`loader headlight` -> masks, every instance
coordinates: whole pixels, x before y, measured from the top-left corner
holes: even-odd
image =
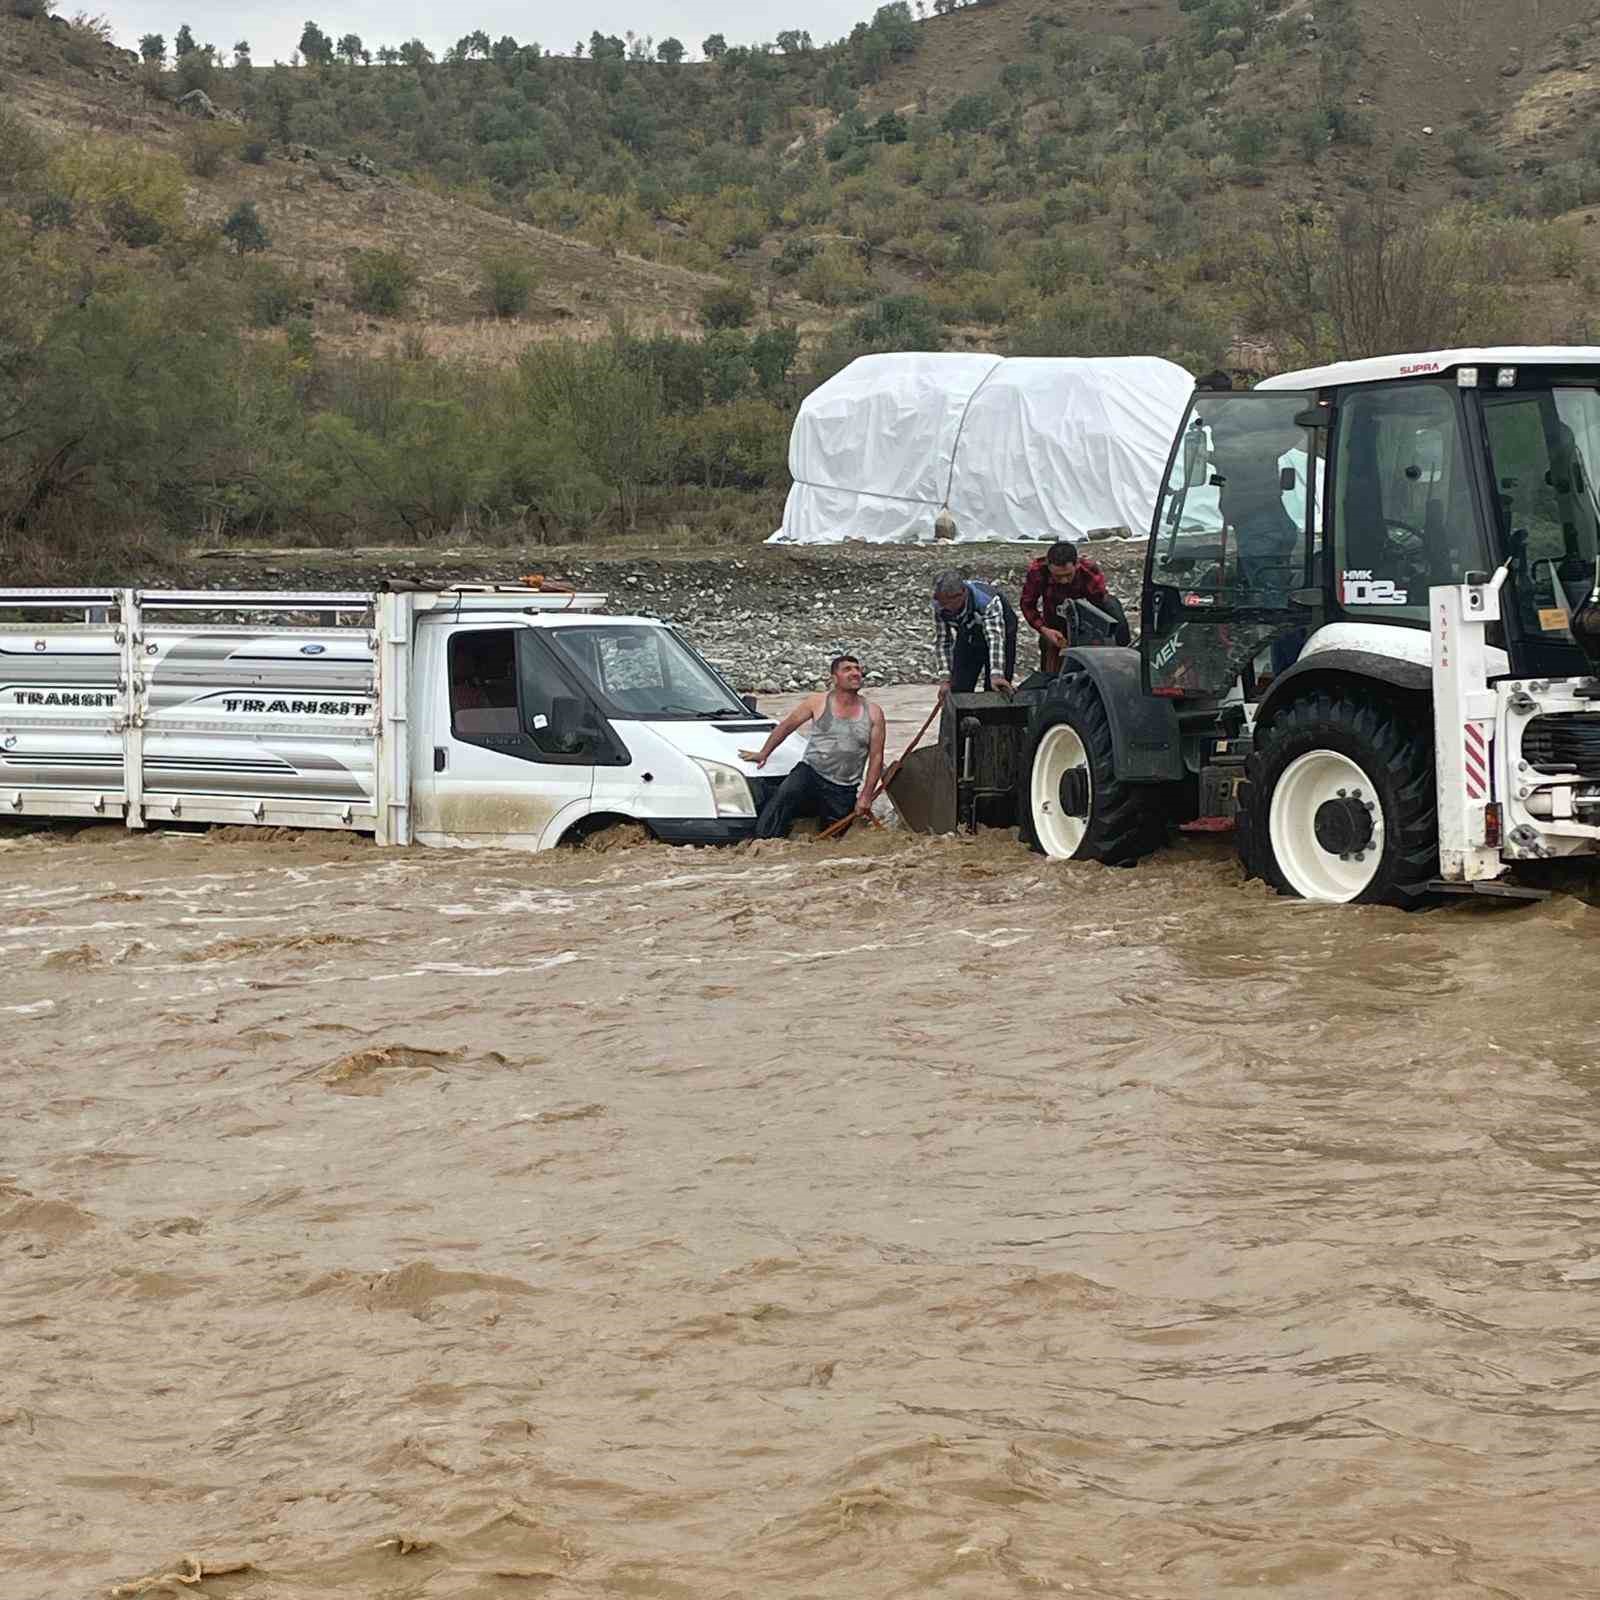
[[[733,767],[712,761],[693,758],[710,783],[716,816],[750,817],[756,814],[752,792],[746,778]]]

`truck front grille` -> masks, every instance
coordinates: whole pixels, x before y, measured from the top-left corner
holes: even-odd
[[[1524,732],[1521,757],[1540,772],[1575,772],[1586,778],[1600,779],[1600,712],[1559,712],[1538,716],[1531,720]]]

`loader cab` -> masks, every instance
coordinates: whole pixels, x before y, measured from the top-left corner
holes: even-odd
[[[1427,659],[1422,644],[1381,646],[1369,626],[1429,630],[1428,590],[1512,560],[1510,599],[1496,644],[1506,650],[1516,676],[1568,676],[1590,671],[1567,623],[1594,587],[1600,512],[1600,367],[1509,362],[1518,352],[1482,352],[1482,361],[1405,357],[1351,363],[1271,380],[1248,393],[1197,393],[1173,448],[1149,543],[1141,645],[1146,690],[1201,709],[1236,693],[1253,700],[1260,682],[1291,665],[1311,634],[1329,623],[1355,624],[1346,641]]]
[[[1204,706],[1218,703],[1242,677],[1248,692],[1257,660],[1278,647],[1280,655],[1310,618],[1305,593],[1319,567],[1318,491],[1322,475],[1319,430],[1307,424],[1317,398],[1311,391],[1197,393],[1174,443],[1148,549],[1141,621],[1142,668],[1147,692]]]

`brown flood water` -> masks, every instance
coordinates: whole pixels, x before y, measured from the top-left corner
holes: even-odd
[[[704,853],[651,846],[533,856],[395,853],[319,836],[130,837],[116,829],[0,840],[0,1586],[4,1600],[143,1593],[281,1600],[1024,1596],[1548,1597],[1600,1592],[1600,1026],[1592,993],[1600,913],[1578,898],[1407,915],[1286,903],[1241,880],[1224,841],[1187,842],[1132,873],[1042,862],[1000,836],[932,842],[892,834]]]

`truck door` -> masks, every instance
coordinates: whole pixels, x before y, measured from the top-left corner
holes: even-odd
[[[597,752],[615,742],[583,692],[535,632],[526,627],[470,626],[454,629],[446,641],[445,669],[426,690],[432,700],[431,759],[418,779],[418,837],[437,835],[464,842],[536,849],[556,842],[565,824],[586,812],[594,784]]]
[[[1147,691],[1179,699],[1219,699],[1263,652],[1272,651],[1276,670],[1294,658],[1312,613],[1302,603],[1305,588],[1320,583],[1317,506],[1320,474],[1315,436],[1299,420],[1316,398],[1303,391],[1198,392],[1175,444],[1155,516],[1147,562],[1140,645]]]

